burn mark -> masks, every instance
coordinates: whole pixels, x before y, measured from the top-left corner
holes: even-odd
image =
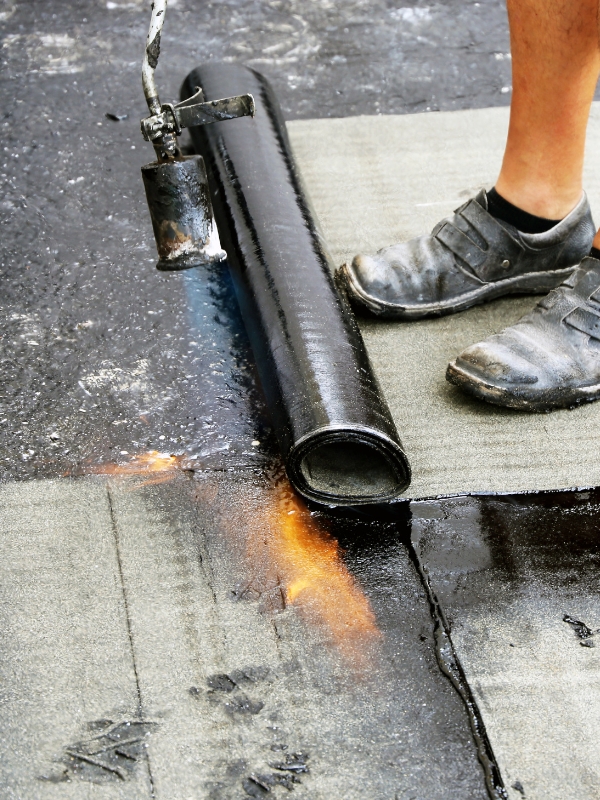
[[[180,251],[185,252],[186,248],[192,243],[192,237],[188,230],[184,229],[174,220],[164,220],[160,223],[159,232],[160,237],[157,241],[159,248],[159,256],[166,258],[172,257],[174,253],[176,254]]]
[[[252,581],[244,581],[235,585],[235,586],[231,592],[232,596],[235,601],[254,601],[259,599],[260,593],[253,585]]]
[[[258,609],[260,613],[278,613],[285,610],[286,606],[286,599],[285,590],[278,578],[275,583],[269,581],[265,582],[253,579],[237,584],[232,591],[233,599],[239,601],[258,601]]]
[[[233,671],[228,674],[222,673],[213,674],[207,678],[208,694],[209,698],[220,702],[228,713],[238,715],[257,715],[264,707],[264,703],[260,700],[252,699],[241,687],[253,686],[270,678],[270,671],[268,667],[258,666]],[[191,687],[189,691],[192,696],[199,696],[200,690],[196,687]]]
[[[55,783],[68,782],[70,779],[70,774],[68,769],[64,767],[63,771],[51,773],[46,775],[39,776],[39,780],[50,783]]]
[[[159,31],[154,38],[152,42],[148,44],[146,48],[146,52],[148,57],[148,62],[151,68],[156,69],[160,53],[161,36],[161,32]]]
[[[61,772],[41,777],[42,780],[54,783],[66,781],[76,778],[94,783],[102,783],[114,781],[126,781],[133,777],[136,765],[145,755],[147,737],[155,726],[155,723],[137,720],[127,720],[114,723],[112,720],[102,719],[89,723],[88,730],[97,731],[95,735],[66,747],[62,760],[64,768]]]
[[[87,728],[89,732],[93,732],[104,731],[113,724],[112,720],[105,718],[92,721],[87,724]]]
[[[262,666],[258,666],[254,667],[248,667],[242,670],[234,670],[229,673],[230,679],[234,681],[238,686],[245,683],[254,684],[258,682],[270,680],[272,676],[271,671],[268,667]]]
[[[290,772],[296,774],[309,772],[309,768],[307,763],[308,759],[308,754],[299,752],[287,754],[282,762],[274,763],[270,763],[269,766],[277,770]]]
[[[232,714],[238,714],[247,715],[245,714],[256,715],[264,708],[264,703],[261,701],[255,701],[250,698],[244,693],[239,693],[224,701],[223,705],[226,711]]]
[[[586,647],[595,647],[595,642],[591,640],[595,633],[592,629],[591,629],[583,622],[574,618],[567,614],[563,615],[563,621],[571,626],[576,636],[579,640],[579,645]]]
[[[285,591],[281,585],[277,585],[276,587],[263,593],[260,598],[258,609],[260,613],[278,613],[284,611],[286,607]]]
[[[266,775],[255,775],[251,774],[246,780],[244,780],[242,784],[246,794],[252,797],[261,797],[270,792],[271,788],[274,784],[269,780],[270,776]]]
[[[237,688],[237,684],[226,674],[216,674],[211,676],[207,679],[207,683],[209,690],[228,693],[233,691]]]
[[[271,671],[268,667],[262,666],[251,666],[243,669],[233,670],[229,674],[219,673],[212,675],[207,678],[207,683],[209,690],[225,692],[230,692],[244,684],[255,684],[259,682],[268,680],[271,676]]]
[[[301,780],[295,775],[284,775],[276,773],[263,774],[251,773],[242,783],[245,792],[248,796],[258,798],[263,797],[271,792],[274,787],[278,786],[282,786],[289,791],[293,790],[296,784],[300,784]]]

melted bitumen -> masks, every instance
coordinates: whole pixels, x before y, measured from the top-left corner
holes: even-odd
[[[468,618],[470,611],[485,608],[487,616],[502,618],[504,608],[516,602],[518,597],[550,598],[565,605],[565,612],[579,607],[600,592],[600,490],[497,496],[468,496],[407,503],[396,508],[397,522],[359,521],[338,517],[328,522],[331,531],[345,548],[347,561],[370,597],[377,597],[377,584],[388,581],[381,547],[389,552],[403,545],[421,580],[430,608],[433,629],[427,638],[436,655],[439,667],[456,691],[464,706],[489,795],[494,800],[507,796],[483,717],[466,678],[462,663],[452,641],[453,626]],[[581,620],[569,612],[558,616],[573,633],[574,645],[595,646],[594,636],[600,632],[597,619]],[[522,793],[522,784],[517,780],[511,787]],[[374,603],[379,620],[382,608]],[[476,663],[477,653],[466,655]]]
[[[479,708],[470,688],[451,639],[451,628],[429,577],[429,565],[414,540],[412,530],[412,507],[423,505],[406,502],[395,507],[393,514],[396,519],[385,523],[387,533],[382,536],[382,523],[375,520],[371,521],[351,522],[347,516],[328,520],[329,528],[345,549],[346,556],[351,562],[359,553],[361,560],[379,550],[380,560],[382,540],[391,552],[400,548],[414,568],[426,597],[433,626],[428,635],[423,637],[435,655],[439,669],[456,692],[461,701],[470,730],[486,788],[490,800],[504,800],[508,797]],[[383,570],[378,577],[375,571],[380,567],[376,562],[367,573],[370,579],[366,584],[363,572],[362,583],[370,598],[378,596],[375,587],[379,581],[385,582],[388,578]],[[377,543],[375,548],[372,543],[364,544],[370,540]],[[352,573],[357,574],[355,565]]]
[[[500,607],[525,587],[550,595],[555,594],[568,602],[570,596],[583,595],[596,596],[600,587],[600,540],[599,536],[600,490],[595,490],[500,496],[468,497],[413,503],[413,513],[419,520],[413,523],[414,542],[422,560],[426,562],[440,601],[445,608],[451,626],[453,614],[481,603],[481,598],[490,595],[491,608]],[[567,606],[561,618],[583,638],[590,636],[596,627],[593,620],[581,622]],[[493,580],[496,585],[493,590],[488,584]]]
[[[283,661],[270,678],[294,698],[294,704],[278,706],[277,723],[294,738],[301,731],[301,744],[290,745],[291,755],[304,749],[318,756],[310,766],[310,777],[317,789],[325,777],[343,781],[346,772],[348,797],[361,796],[356,788],[362,783],[366,797],[443,800],[449,795],[484,800],[488,794],[463,699],[439,668],[430,606],[409,550],[410,510],[408,502],[396,508],[396,518],[383,522],[347,512],[335,516],[320,509],[303,515],[322,532],[340,542],[344,565],[374,615],[376,636],[361,633],[355,618],[366,605],[347,609],[337,596],[339,571],[328,556],[324,563],[318,540],[313,549],[310,536],[295,538],[293,528],[284,538],[272,518],[282,477],[250,481],[235,475],[216,476],[196,473],[193,482],[198,488],[198,507],[202,520],[203,550],[220,574],[213,589],[218,597],[253,606],[257,614],[272,621]],[[206,687],[197,685],[192,693],[209,692],[213,702],[222,704],[242,693],[266,706],[255,715],[229,709],[229,716],[255,725],[273,707],[266,681],[247,681],[231,672],[209,676]],[[337,573],[326,582],[326,605],[333,609],[333,618],[319,616],[317,596],[309,593],[295,600],[288,595],[289,581],[322,575]],[[263,589],[269,592],[270,578],[276,579],[283,604],[264,603]],[[287,765],[285,757],[267,757],[268,766]],[[291,568],[281,549],[286,540],[290,545]],[[334,634],[344,629],[346,642]],[[323,536],[311,527],[317,539],[323,544]],[[247,610],[232,611],[242,619]],[[253,587],[240,596],[239,587]],[[161,497],[169,491],[161,486]]]
[[[566,612],[588,605],[600,592],[600,539],[598,535],[600,514],[600,489],[586,491],[558,492],[505,496],[462,497],[412,503],[411,546],[430,598],[435,625],[443,629],[451,646],[453,625],[468,620],[470,614],[484,609],[487,616],[500,622],[506,618],[505,610],[523,604],[523,624],[527,625],[528,613],[542,614],[562,603]],[[460,661],[452,648],[453,656],[460,670],[467,693],[463,698],[472,722],[476,722],[474,733],[492,797],[497,773],[492,749],[483,729],[481,717],[460,667]],[[593,648],[598,620],[583,621],[571,613],[557,613],[555,623],[559,618],[574,632],[574,643]],[[511,787],[523,793],[523,786],[518,781]],[[477,654],[466,655],[473,661],[477,661]]]
[[[469,722],[479,761],[484,772],[486,787],[491,800],[506,800],[508,796],[493,751],[480,710],[476,702],[453,644],[449,624],[430,581],[427,565],[419,556],[418,550],[409,545],[408,551],[419,575],[428,600],[433,623],[433,633],[437,660],[441,671],[448,679],[462,700]]]

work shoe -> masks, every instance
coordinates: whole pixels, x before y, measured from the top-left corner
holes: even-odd
[[[340,274],[354,303],[382,317],[409,320],[457,312],[504,295],[519,293],[543,293],[559,285],[590,250],[595,231],[588,202],[585,194],[570,214],[546,232],[537,234],[524,234],[508,223],[497,220],[487,210],[487,196],[484,189],[434,228],[431,234],[383,249],[374,256],[357,255],[352,263],[341,266]]]
[[[494,404],[531,411],[549,411],[555,408],[571,407],[600,398],[600,260],[588,256],[563,284],[549,293],[534,309],[515,324],[479,343],[470,346],[448,365],[446,379],[472,395]]]

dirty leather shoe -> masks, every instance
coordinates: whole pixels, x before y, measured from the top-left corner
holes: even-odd
[[[549,293],[534,309],[515,324],[479,343],[470,346],[448,365],[446,379],[469,393],[494,404],[531,411],[549,411],[555,408],[571,407],[600,398],[600,260],[588,256],[563,284]]]
[[[487,194],[482,190],[434,228],[431,234],[383,249],[374,256],[357,255],[351,264],[344,264],[340,269],[340,275],[354,304],[366,308],[378,316],[408,320],[457,312],[504,295],[519,293],[543,293],[559,285],[590,250],[595,231],[588,201],[585,193],[571,213],[548,231],[538,234],[523,234],[508,223],[499,221],[487,212]]]

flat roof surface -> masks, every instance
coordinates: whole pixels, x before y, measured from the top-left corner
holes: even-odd
[[[3,333],[0,432],[0,614],[2,618],[0,747],[2,799],[227,800],[264,796],[302,800],[483,800],[487,794],[465,703],[439,666],[440,633],[451,638],[511,800],[598,800],[599,776],[598,628],[599,491],[405,503],[394,524],[313,514],[295,499],[285,482],[227,268],[160,274],[139,169],[153,155],[140,139],[138,119],[146,112],[139,83],[139,58],[147,30],[148,6],[140,0],[22,3],[7,0],[2,9],[4,126],[0,327]],[[272,81],[289,120],[292,139],[337,261],[428,230],[442,215],[496,177],[506,119],[504,110],[318,121],[309,118],[508,104],[510,68],[504,0],[433,4],[355,0],[348,4],[178,0],[170,4],[158,79],[164,99],[176,98],[181,79],[202,59],[242,60],[263,71]],[[477,471],[477,443],[502,415],[453,395],[443,379],[446,360],[473,339],[499,327],[535,301],[527,298],[493,304],[459,317],[407,326],[360,322],[415,470],[414,492],[437,493],[440,485],[501,477],[498,464]],[[596,406],[575,412],[526,420],[550,431],[531,454],[508,427],[504,457],[520,480],[540,462],[566,419],[583,441]],[[564,471],[576,475],[591,468],[590,447],[581,445],[581,460]],[[425,365],[400,357],[402,330]],[[586,186],[597,209],[598,181],[588,166]],[[598,132],[595,108],[589,140]]]

